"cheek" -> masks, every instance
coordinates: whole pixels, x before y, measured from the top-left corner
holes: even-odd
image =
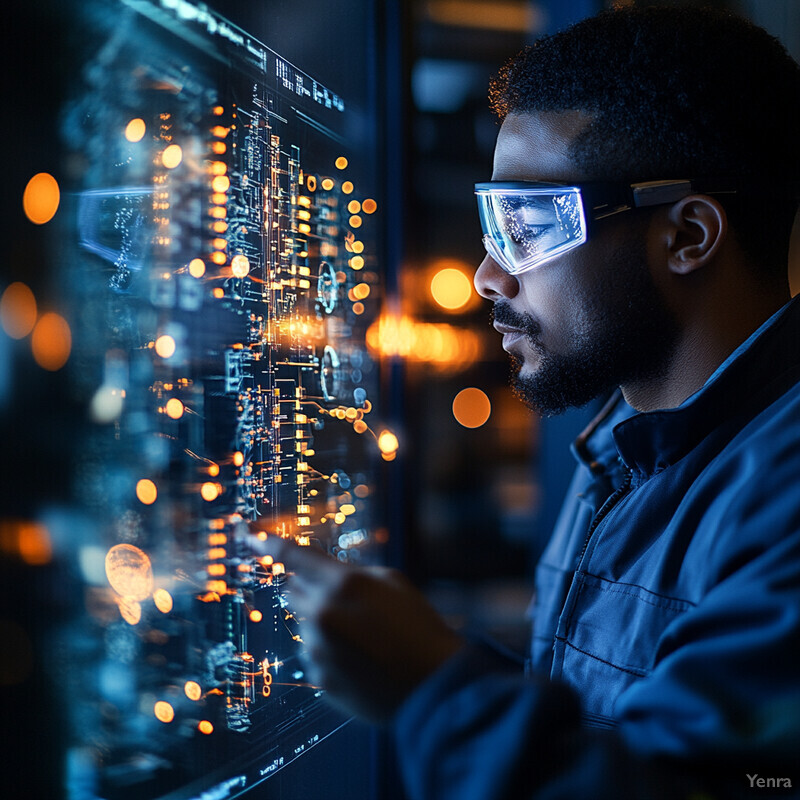
[[[520,291],[526,310],[542,327],[541,337],[544,344],[559,349],[568,344],[591,323],[591,304],[590,300],[592,279],[585,259],[579,259],[574,252],[520,276]]]

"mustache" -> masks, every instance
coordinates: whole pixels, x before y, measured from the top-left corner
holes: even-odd
[[[529,338],[536,338],[541,332],[541,327],[539,323],[535,321],[531,315],[518,312],[513,309],[507,301],[502,300],[496,302],[490,312],[490,320],[509,327],[517,329],[526,333]]]

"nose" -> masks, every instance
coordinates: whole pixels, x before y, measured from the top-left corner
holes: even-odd
[[[516,296],[520,288],[517,278],[504,270],[487,254],[476,271],[473,281],[476,290],[483,298],[494,301],[501,299],[511,299]]]

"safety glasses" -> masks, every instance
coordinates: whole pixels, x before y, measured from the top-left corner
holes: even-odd
[[[512,275],[520,274],[555,258],[583,244],[587,239],[591,222],[635,208],[673,203],[694,192],[691,180],[666,180],[635,183],[596,182],[568,185],[538,182],[487,182],[475,184],[485,249],[498,265]]]

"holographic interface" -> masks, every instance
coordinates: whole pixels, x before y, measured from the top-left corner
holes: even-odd
[[[374,560],[380,534],[375,475],[382,456],[391,459],[398,440],[377,425],[379,370],[365,344],[367,327],[378,318],[381,280],[376,258],[379,217],[371,159],[344,134],[353,125],[345,99],[203,5],[174,0],[127,0],[114,5],[114,31],[86,68],[84,91],[66,111],[63,126],[68,146],[81,160],[83,185],[72,200],[76,258],[65,270],[76,307],[70,368],[92,421],[74,464],[76,509],[70,523],[85,593],[86,613],[66,635],[74,697],[68,708],[71,749],[68,777],[75,797],[233,797],[273,774],[344,724],[305,677],[298,623],[276,586],[284,565],[253,557],[251,522],[265,532],[323,548],[342,561]]]

